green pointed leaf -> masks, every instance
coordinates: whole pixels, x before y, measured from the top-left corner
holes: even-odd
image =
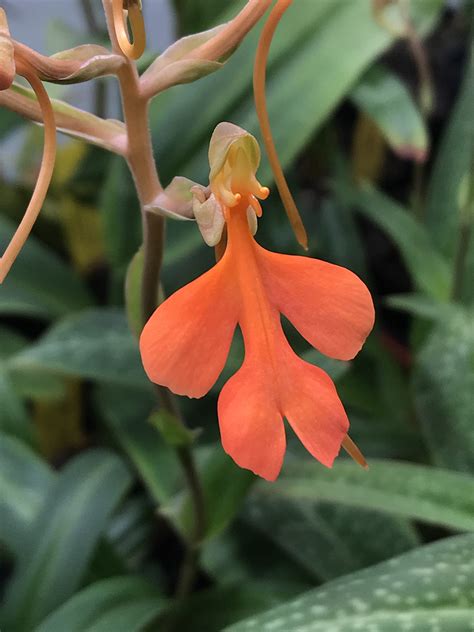
[[[270,486],[260,483],[253,493],[317,501],[326,500],[352,506],[381,511],[459,530],[474,530],[474,478],[468,475],[426,466],[387,460],[370,460],[368,472],[348,460],[340,460],[331,471],[311,461],[289,462],[278,480]]]
[[[418,289],[439,300],[445,301],[449,298],[451,283],[451,273],[448,263],[440,253],[434,248],[429,235],[421,224],[417,222],[411,213],[395,201],[368,185],[358,189],[350,189],[338,182],[334,187],[336,194],[346,203],[355,205],[360,212],[387,233],[399,249],[406,265],[411,274]]]
[[[474,473],[474,427],[473,420],[474,398],[474,312],[459,310],[441,320],[431,333],[417,359],[414,380],[416,406],[424,433],[434,458],[439,465],[458,470]]]
[[[55,324],[39,341],[10,359],[10,366],[17,371],[27,370],[46,371],[93,380],[131,386],[145,390],[151,389],[142,367],[137,344],[130,331],[122,310],[111,309],[92,309],[73,315]]]
[[[428,152],[428,140],[427,131],[423,119],[408,90],[396,76],[381,66],[375,64],[365,74],[350,94],[350,99],[374,121],[395,153],[404,159],[408,158],[420,162],[425,160]]]
[[[438,630],[444,632],[468,632],[474,618],[474,597],[472,590],[474,579],[474,565],[472,559],[474,536],[470,534],[446,539],[424,547],[373,567],[327,584],[265,613],[226,628],[226,632],[242,632],[258,630],[268,630],[274,632],[284,632],[300,630],[306,632],[353,632],[360,630],[375,632],[398,632],[402,630],[421,632]]]
[[[130,474],[118,457],[104,450],[94,450],[78,456],[66,466],[48,493],[38,517],[30,527],[27,542],[24,546],[6,595],[4,617],[6,629],[13,627],[20,632],[29,630],[74,593],[80,585],[94,550],[105,528],[111,513],[118,504],[131,484]]]
[[[153,617],[162,609],[164,600],[157,595],[155,590],[149,583],[138,577],[115,577],[97,582],[79,592],[49,616],[36,628],[34,632],[87,632],[111,631],[138,632],[144,629],[144,625],[148,620],[148,616]],[[105,624],[111,626],[105,629]]]
[[[180,479],[179,468],[175,453],[164,441],[160,434],[148,420],[154,403],[153,397],[147,398],[140,392],[109,385],[100,385],[95,394],[95,401],[100,414],[135,467],[154,501],[158,504],[167,502],[177,490]]]
[[[90,296],[84,285],[77,275],[69,267],[37,240],[34,236],[30,236],[4,283],[0,287],[0,314],[18,314],[27,316],[54,317],[65,315],[69,312],[83,308],[90,303]],[[4,217],[0,217],[0,251],[4,250],[15,229],[14,225]]]
[[[205,456],[199,469],[206,510],[206,526],[204,539],[209,539],[217,535],[225,529],[240,509],[249,489],[255,480],[255,476],[251,472],[239,468],[222,449],[220,445]],[[179,530],[184,534],[186,538],[190,538],[193,530],[194,518],[193,502],[187,490],[175,497],[162,508],[162,513],[171,518]]]
[[[2,434],[0,444],[0,536],[0,540],[16,555],[22,552],[32,525],[54,480],[54,474],[46,464],[29,448],[17,439]]]
[[[244,520],[267,537],[316,580],[328,580],[352,572],[406,551],[419,543],[416,533],[406,521],[375,512],[284,497],[259,494],[251,496],[245,507]]]

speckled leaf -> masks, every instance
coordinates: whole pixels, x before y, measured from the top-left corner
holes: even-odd
[[[376,512],[322,503],[271,496],[252,495],[245,506],[244,520],[267,537],[316,580],[329,580],[389,558],[416,546],[419,540],[413,528],[404,520]]]
[[[141,363],[136,341],[130,332],[124,313],[119,309],[91,309],[67,318],[54,325],[40,340],[12,358],[9,364],[16,370],[42,370],[100,381],[132,386],[145,389],[149,388]]]
[[[468,475],[426,466],[387,460],[370,460],[368,472],[348,460],[338,460],[332,470],[311,461],[299,461],[295,460],[287,464],[278,480],[270,486],[261,483],[254,490],[254,494],[271,495],[279,495],[295,499],[326,500],[363,508],[378,510],[460,530],[474,530],[474,478]]]
[[[474,595],[472,589],[474,581],[474,566],[472,553],[474,549],[474,536],[470,534],[446,539],[424,547],[373,567],[330,583],[265,613],[226,628],[226,632],[329,632],[400,632],[404,630],[416,632],[467,632],[471,630],[474,619]]]
[[[474,312],[459,310],[446,318],[442,319],[432,332],[418,358],[414,380],[416,406],[423,430],[436,462],[442,466],[474,473],[474,425],[473,421],[474,403]]]

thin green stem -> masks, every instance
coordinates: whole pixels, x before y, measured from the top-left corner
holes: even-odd
[[[127,161],[134,180],[142,211],[144,262],[142,277],[142,319],[144,325],[156,309],[158,302],[158,291],[164,248],[165,225],[163,217],[148,212],[144,209],[162,190],[155,163],[149,127],[148,107],[149,99],[141,94],[138,72],[134,63],[127,59],[125,63],[118,72],[118,78],[128,139]],[[199,546],[205,531],[205,508],[203,491],[192,451],[189,446],[183,446],[176,449],[177,456],[182,468],[193,504],[194,514],[194,528],[191,541],[187,543],[188,550],[181,573],[179,596],[184,597],[190,592],[197,569]],[[157,385],[156,391],[160,404],[171,416],[179,426],[185,426],[173,394],[164,387]],[[113,25],[112,5],[110,0],[103,0],[111,40],[115,53],[122,54]]]

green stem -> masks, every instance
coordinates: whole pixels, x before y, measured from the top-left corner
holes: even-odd
[[[162,190],[155,163],[149,127],[148,112],[149,99],[141,93],[138,73],[135,64],[128,60],[118,72],[118,78],[128,139],[127,161],[134,180],[142,211],[143,240],[144,248],[144,264],[142,278],[142,319],[144,325],[156,309],[158,301],[158,291],[164,248],[165,225],[163,217],[145,211],[146,207]],[[192,451],[187,445],[176,450],[193,503],[194,513],[194,529],[191,540],[187,544],[188,550],[181,573],[180,587],[180,597],[186,596],[192,588],[193,579],[197,570],[199,545],[205,532],[205,508],[203,491]],[[174,396],[167,388],[157,385],[156,391],[160,404],[171,416],[179,426],[185,427]],[[113,26],[111,0],[103,0],[110,38],[115,52],[121,54]]]

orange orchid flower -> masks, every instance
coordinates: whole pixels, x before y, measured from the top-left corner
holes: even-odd
[[[331,467],[342,445],[361,463],[366,463],[348,436],[349,421],[331,378],[321,369],[300,359],[291,348],[282,330],[280,314],[284,315],[310,344],[326,355],[341,360],[351,360],[358,352],[374,324],[374,309],[369,290],[356,275],[342,267],[304,256],[294,256],[274,253],[262,248],[253,238],[250,219],[253,213],[262,214],[257,197],[264,200],[269,190],[259,184],[255,176],[260,159],[259,147],[254,137],[230,123],[221,123],[216,129],[211,140],[209,155],[211,164],[210,189],[223,210],[227,229],[227,246],[222,257],[213,268],[175,293],[159,306],[144,328],[139,342],[145,370],[152,381],[170,388],[175,393],[197,398],[205,395],[215,383],[225,365],[236,326],[241,328],[245,345],[245,358],[241,367],[224,386],[218,401],[218,414],[223,447],[237,464],[268,480],[276,479],[282,466],[286,444],[283,417],[287,420],[307,450],[324,465]]]

